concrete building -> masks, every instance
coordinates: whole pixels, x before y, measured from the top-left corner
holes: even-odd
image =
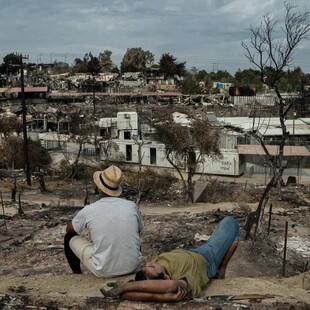
[[[122,161],[129,163],[138,164],[140,160],[143,166],[154,166],[164,168],[173,168],[165,157],[165,148],[164,144],[142,138],[139,131],[138,116],[136,112],[118,112],[115,124],[117,129],[113,128],[112,124],[111,132],[118,131],[117,138],[112,138],[112,141],[118,145],[118,151],[112,150],[108,153],[109,160]],[[233,141],[237,141],[238,133],[230,131],[224,129],[221,141],[221,149],[222,157],[218,158],[213,158],[208,156],[204,156],[204,162],[198,166],[197,172],[204,174],[211,174],[235,176],[241,175],[245,170],[245,163],[244,156],[238,154],[237,149]],[[190,121],[187,116],[179,113],[174,113],[174,117],[175,121],[184,125],[188,125]],[[107,119],[101,119],[98,124],[108,124]],[[101,159],[106,160],[107,155],[101,152]],[[196,152],[196,158],[200,155]],[[186,169],[185,164],[182,168]],[[103,146],[106,143],[102,142]]]
[[[239,176],[245,173],[250,174],[271,174],[265,164],[266,158],[264,150],[256,140],[246,133],[254,128],[262,137],[270,154],[276,156],[278,151],[278,142],[282,133],[278,118],[253,119],[246,117],[235,117],[217,118],[212,114],[212,125],[218,127],[221,131],[219,144],[222,157],[214,158],[204,155],[204,161],[197,168],[197,173],[227,176]],[[115,118],[101,118],[98,123],[99,127],[98,134],[100,141],[100,159],[138,165],[140,161],[143,166],[163,168],[173,168],[165,157],[165,145],[149,139],[152,128],[145,124],[140,124],[137,112],[118,112]],[[284,158],[287,163],[287,168],[298,176],[301,169],[310,167],[310,118],[299,119],[286,121],[287,129],[291,134],[290,138],[284,149]],[[51,133],[40,133],[37,138],[47,149],[64,149],[68,152],[76,153],[78,149],[78,144],[68,140],[68,136],[50,132]],[[191,121],[185,114],[174,113],[174,120],[186,127]],[[83,147],[83,154],[88,155],[95,154],[94,144],[86,143]],[[196,158],[201,154],[196,151]],[[111,146],[117,144],[117,149]],[[182,168],[186,171],[185,163]]]
[[[253,126],[263,137],[269,151],[276,156],[276,146],[282,134],[278,118],[253,119],[246,117],[231,117],[227,118],[217,118],[213,125],[221,128],[220,148],[222,157],[218,158],[213,158],[208,156],[204,156],[204,162],[198,166],[197,173],[231,176],[238,176],[244,173],[266,173],[266,169],[264,165],[265,159],[265,153],[258,143],[254,138],[246,135],[246,131],[252,130]],[[111,130],[117,133],[117,137],[112,139],[119,147],[118,152],[111,152],[109,155],[110,160],[121,160],[135,164],[141,160],[142,165],[169,168],[173,168],[165,157],[165,145],[147,139],[142,139],[140,135],[138,116],[136,112],[119,112],[114,126],[118,127]],[[310,136],[310,119],[297,119],[286,121],[287,129],[292,133],[290,145],[286,146],[284,154],[288,167],[294,167],[297,169],[307,166],[309,160]],[[185,115],[178,113],[173,114],[174,121],[182,125],[186,126],[190,123],[190,119]],[[196,159],[200,154],[196,153]]]

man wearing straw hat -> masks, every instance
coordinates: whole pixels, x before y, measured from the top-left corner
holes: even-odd
[[[135,203],[121,198],[122,189],[120,185],[122,176],[122,171],[117,167],[113,165],[102,171],[96,171],[93,176],[93,180],[97,187],[99,193],[100,199],[80,210],[70,223],[66,226],[66,233],[64,241],[65,254],[73,273],[82,273],[80,265],[80,260],[86,268],[98,277],[109,277],[127,274],[134,273],[139,266],[141,257],[140,248],[140,233],[144,226],[139,210]],[[81,235],[85,229],[88,229],[91,241]]]

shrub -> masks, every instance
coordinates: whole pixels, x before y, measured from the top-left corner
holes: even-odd
[[[169,193],[172,185],[178,181],[178,179],[170,173],[166,171],[159,173],[149,168],[145,168],[142,172],[140,178],[140,189],[142,193],[141,200],[152,200],[165,199]],[[131,171],[130,174],[125,173],[124,192],[131,196],[137,195],[139,190],[138,185],[139,187],[138,173],[135,171]]]
[[[94,168],[87,165],[83,163],[78,163],[75,167],[75,165],[68,162],[68,160],[64,159],[62,160],[61,160],[59,168],[60,168],[59,175],[59,177],[63,179],[68,178],[70,178],[78,180],[92,180],[92,176],[94,171]]]
[[[16,169],[23,169],[25,165],[24,162],[24,150],[23,139],[19,137],[12,136],[7,138],[4,144],[0,149],[0,153],[3,159],[3,164],[8,168],[14,167]],[[42,168],[44,169],[48,168],[51,162],[51,157],[47,149],[46,149],[38,142],[28,139],[28,152],[30,167],[32,171]]]

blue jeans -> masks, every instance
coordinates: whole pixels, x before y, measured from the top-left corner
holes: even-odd
[[[229,249],[234,240],[239,240],[239,225],[237,221],[231,217],[227,216],[222,220],[213,232],[207,242],[200,247],[188,249],[188,251],[195,252],[202,255],[205,259],[207,264],[208,276],[210,280],[215,276],[219,266]]]

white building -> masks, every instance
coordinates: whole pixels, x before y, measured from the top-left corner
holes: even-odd
[[[277,142],[282,134],[278,118],[253,119],[245,117],[216,118],[211,123],[221,128],[221,134],[219,145],[222,156],[218,158],[214,158],[204,155],[204,161],[197,167],[197,173],[230,176],[239,176],[245,172],[256,173],[266,173],[265,163],[265,153],[259,143],[250,137],[245,137],[244,132],[250,131],[254,128],[261,134],[270,153],[275,156],[277,155]],[[98,121],[100,138],[109,137],[104,141],[100,141],[100,159],[135,164],[140,162],[144,166],[152,166],[162,168],[173,168],[166,158],[164,144],[149,140],[147,135],[152,129],[145,124],[140,126],[137,112],[119,112],[115,118],[103,118]],[[288,168],[299,169],[309,167],[310,129],[310,119],[303,119],[287,120],[286,125],[291,137],[294,144],[285,146],[284,155],[288,163]],[[77,143],[70,141],[69,136],[55,134],[54,132],[37,134],[36,140],[40,140],[47,149],[62,149],[69,153],[77,153],[79,147]],[[185,126],[191,121],[184,115],[174,113],[174,120]],[[83,154],[88,155],[95,154],[94,144],[84,143],[83,148]],[[111,144],[118,145],[117,149],[110,147]],[[186,169],[185,163],[181,168]],[[200,155],[197,151],[196,158]]]
[[[118,133],[117,138],[112,139],[119,147],[118,151],[111,150],[108,155],[109,160],[122,161],[137,164],[139,163],[139,149],[140,151],[141,164],[145,166],[152,166],[166,168],[173,168],[166,158],[165,155],[165,145],[154,141],[142,139],[139,137],[138,116],[136,112],[119,112],[117,115],[117,120],[116,124]],[[239,156],[236,146],[238,134],[226,131],[222,138],[224,147],[221,148],[222,158],[213,158],[208,156],[204,156],[204,162],[198,166],[197,172],[201,173],[222,175],[237,176],[242,174],[245,169],[245,163],[244,156]],[[101,159],[103,160],[107,159],[103,152],[101,152]],[[98,124],[107,124],[107,122],[101,119]],[[102,142],[103,147],[106,142]],[[199,154],[197,152],[196,157],[197,158]],[[115,129],[110,129],[115,132]]]

